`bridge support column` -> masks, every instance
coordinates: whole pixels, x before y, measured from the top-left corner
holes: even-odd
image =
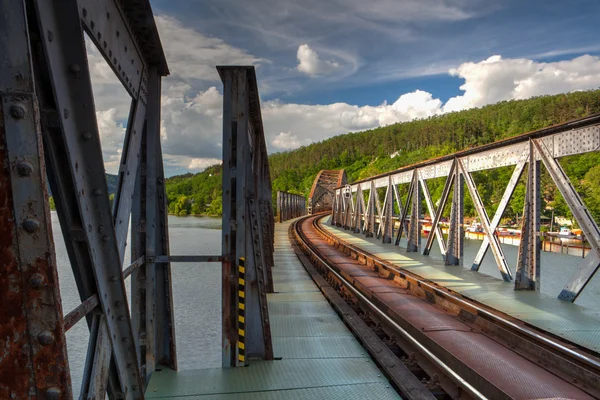
[[[0,314],[1,355],[0,360],[0,398],[15,399],[71,398],[70,378],[53,240],[46,188],[46,170],[42,146],[39,109],[36,97],[27,23],[27,11],[23,1],[1,1],[0,6],[0,52],[3,58],[0,68]]]
[[[375,222],[376,208],[375,202],[379,200],[377,200],[377,194],[375,186],[373,181],[371,181],[368,201],[366,209],[365,220],[365,229],[364,229],[366,237],[373,237],[375,233]]]
[[[273,359],[273,353],[266,296],[269,286],[272,262],[266,253],[271,248],[273,227],[273,214],[260,209],[264,207],[271,207],[270,193],[271,189],[258,95],[255,73],[253,67],[217,67],[224,85],[223,112],[223,173],[222,177],[223,195],[222,251],[224,259],[222,274],[223,287],[222,294],[222,367],[246,366],[249,358]],[[258,223],[263,215],[269,221]]]
[[[421,223],[420,219],[421,211],[421,205],[422,191],[418,181],[418,171],[414,169],[411,187],[412,191],[411,198],[411,214],[408,235],[407,252],[421,252]]]
[[[359,182],[357,189],[357,196],[356,200],[354,217],[353,228],[353,232],[358,233],[362,232],[363,220],[363,215],[365,211],[364,196],[362,190],[361,184]]]
[[[541,243],[539,235],[541,198],[540,189],[540,161],[536,159],[536,153],[532,143],[530,142],[527,182],[520,244],[519,246],[517,266],[515,277],[515,290],[540,290],[540,253]]]
[[[383,210],[383,218],[380,225],[383,227],[382,232],[382,243],[391,243],[392,239],[393,231],[393,186],[391,176],[388,176],[388,185],[387,187]]]
[[[447,251],[445,261],[445,265],[463,265],[464,233],[463,223],[464,215],[464,178],[456,162],[453,169],[454,179],[453,196],[450,215],[448,242]]]

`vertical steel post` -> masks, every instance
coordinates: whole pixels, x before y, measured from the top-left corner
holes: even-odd
[[[392,239],[393,231],[393,187],[392,183],[391,176],[388,176],[388,186],[387,186],[385,203],[383,211],[383,216],[384,220],[382,222],[383,225],[382,240],[383,243],[391,243]]]
[[[421,212],[421,203],[422,191],[418,181],[418,172],[416,169],[413,174],[413,181],[411,185],[413,191],[412,196],[410,223],[409,227],[407,249],[408,252],[421,252],[421,242],[420,238],[421,232],[421,222],[420,218]]]
[[[453,182],[453,196],[450,214],[448,242],[445,260],[445,265],[456,265],[463,266],[464,238],[464,230],[463,226],[464,214],[464,178],[456,160],[453,170],[454,175]]]
[[[376,189],[374,183],[374,181],[370,181],[370,188],[366,214],[365,219],[366,228],[365,229],[365,235],[368,237],[373,237],[375,233],[375,220],[376,208],[375,204],[377,195]]]
[[[3,60],[0,64],[0,243],[0,305],[2,313],[0,332],[2,343],[0,354],[0,398],[13,399],[71,398],[70,377],[62,317],[62,311],[52,233],[50,212],[47,199],[45,161],[43,156],[39,109],[37,104],[27,22],[27,12],[24,1],[1,1],[0,6],[0,52]]]
[[[540,191],[540,161],[536,159],[535,150],[531,141],[528,146],[530,147],[526,190],[521,237],[521,241],[519,246],[517,267],[515,277],[515,290],[540,290],[540,254],[541,242],[539,237],[541,196]]]

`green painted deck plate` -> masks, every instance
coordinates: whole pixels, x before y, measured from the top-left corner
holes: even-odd
[[[147,399],[201,400],[300,400],[304,399],[357,400],[373,399],[390,400],[400,398],[380,371],[328,303],[304,269],[292,250],[287,234],[289,223],[276,224],[275,265],[273,275],[275,293],[268,295],[270,321],[275,356],[283,359],[272,361],[251,361],[249,367],[224,369],[220,368],[175,372],[167,369],[153,373],[146,393]]]

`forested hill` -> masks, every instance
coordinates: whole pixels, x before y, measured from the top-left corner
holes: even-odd
[[[274,154],[269,157],[273,189],[307,194],[317,173],[322,169],[333,169],[346,168],[350,182],[395,169],[405,165],[545,127],[600,112],[600,90],[545,96],[524,100],[503,102],[480,108],[451,113],[414,121],[395,124],[366,131],[341,135],[291,151]],[[167,188],[170,212],[183,214],[192,213],[206,213],[219,214],[215,204],[220,201],[220,167],[212,167],[202,173],[175,177],[167,180]],[[600,180],[600,154],[594,153],[581,156],[572,156],[564,166],[594,213],[600,214]],[[500,198],[505,184],[503,179],[511,173],[510,169],[499,169],[487,174],[477,174],[476,179],[485,201],[489,199],[492,204]],[[544,198],[546,204],[557,202],[556,209],[567,214],[559,195],[546,179]],[[518,200],[520,194],[518,189],[515,196],[517,200],[506,213],[520,214]],[[433,181],[431,190],[434,196],[439,184]],[[472,209],[467,198],[465,213],[471,213]]]

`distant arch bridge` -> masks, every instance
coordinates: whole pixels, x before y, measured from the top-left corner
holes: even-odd
[[[343,170],[321,170],[317,175],[313,183],[308,200],[308,213],[311,214],[332,209],[334,194],[336,188],[348,183],[346,172]]]

